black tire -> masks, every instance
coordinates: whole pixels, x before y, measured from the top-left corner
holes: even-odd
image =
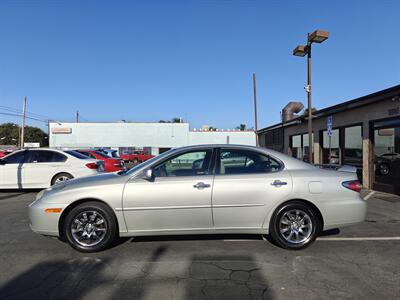
[[[379,174],[382,175],[388,175],[390,172],[390,168],[388,164],[382,163],[384,164],[380,164],[379,167]]]
[[[133,163],[136,164],[140,161],[136,158],[134,158]]]
[[[73,179],[73,176],[71,174],[67,173],[60,173],[53,177],[53,178],[51,182],[51,185],[53,185],[57,183],[65,181],[72,179]],[[60,179],[65,178],[62,180]],[[57,182],[58,180],[59,182]]]
[[[269,233],[272,240],[275,244],[283,248],[293,250],[297,250],[305,248],[311,245],[315,240],[321,231],[322,224],[316,211],[309,205],[300,201],[293,201],[284,204],[277,208],[272,217],[270,222]],[[303,219],[304,224],[299,221],[303,216],[307,216],[308,218]],[[293,223],[289,221],[288,216],[293,216]],[[295,214],[299,211],[299,215]],[[303,233],[299,233],[300,229]],[[297,239],[295,241],[291,239]],[[308,231],[303,231],[304,229]]]
[[[86,202],[79,205],[72,209],[68,214],[65,219],[63,231],[67,241],[73,248],[81,252],[96,252],[104,250],[111,246],[117,236],[117,224],[115,216],[109,207],[103,203],[90,201],[92,202]],[[86,212],[88,223],[83,222],[83,216]],[[93,220],[90,219],[93,215],[93,211],[97,217]],[[79,236],[82,236],[85,232],[84,239],[79,240]],[[92,238],[93,231],[95,234],[96,238]],[[80,225],[79,222],[75,222],[76,218],[80,220]],[[77,230],[77,233],[73,233],[72,229]],[[101,219],[104,221],[98,225]],[[80,229],[85,228],[84,231]],[[90,236],[87,235],[89,231]],[[89,224],[93,224],[90,227]]]

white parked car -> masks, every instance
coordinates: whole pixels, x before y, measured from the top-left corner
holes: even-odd
[[[105,169],[102,161],[92,159],[73,151],[65,151],[53,149],[40,148],[38,149],[27,149],[16,151],[0,159],[0,189],[16,189],[39,188],[46,188],[50,186],[70,179],[92,175],[97,175]]]
[[[66,182],[40,192],[29,208],[30,224],[33,231],[46,235],[58,236],[67,241],[76,249],[85,252],[99,251],[110,246],[116,237],[125,236],[228,233],[267,234],[281,247],[292,249],[301,249],[311,244],[321,231],[362,222],[365,218],[367,205],[359,193],[361,187],[355,173],[323,170],[286,155],[271,150],[247,146],[223,145],[202,145],[185,147],[171,150],[138,165],[128,171],[114,172]]]

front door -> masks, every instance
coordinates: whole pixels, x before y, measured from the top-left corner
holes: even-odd
[[[2,161],[0,164],[0,188],[19,189],[24,188],[23,176],[25,156],[25,150],[23,151],[19,151],[11,154],[2,159]]]
[[[217,174],[215,175],[212,200],[215,229],[258,229],[262,227],[266,216],[274,206],[292,190],[292,180],[290,174],[286,171],[282,170],[282,165],[278,160],[259,152],[246,150],[222,148],[219,155],[219,163],[217,163]]]
[[[128,230],[132,232],[170,231],[193,230],[201,230],[213,228],[211,208],[211,195],[213,184],[213,174],[211,173],[212,149],[205,149],[181,153],[169,158],[153,167],[153,180],[147,180],[140,176],[127,182],[124,190],[123,201],[123,209]]]

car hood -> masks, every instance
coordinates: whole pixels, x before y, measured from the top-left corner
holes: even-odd
[[[52,186],[49,190],[56,191],[56,190],[69,189],[84,187],[100,185],[104,184],[109,181],[110,181],[110,183],[115,180],[120,180],[121,178],[122,177],[115,172],[111,172],[113,173],[104,173],[102,174],[83,177],[78,178],[66,181],[56,185]]]

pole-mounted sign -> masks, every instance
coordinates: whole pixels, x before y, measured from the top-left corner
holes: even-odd
[[[332,116],[328,116],[327,119],[327,134],[328,136],[332,136],[333,132],[332,133],[333,125],[333,118]]]

